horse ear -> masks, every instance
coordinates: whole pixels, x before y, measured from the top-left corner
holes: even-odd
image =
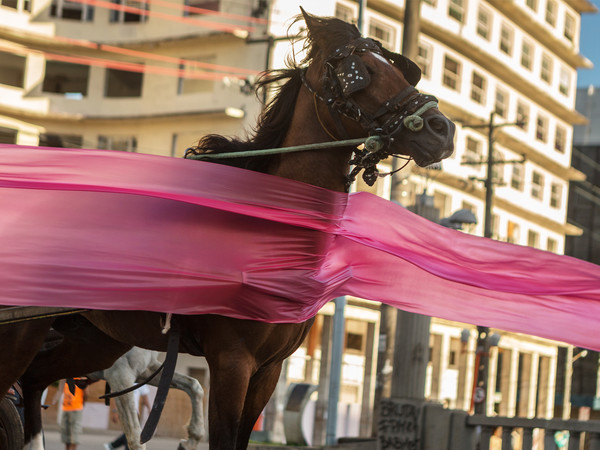
[[[319,20],[314,16],[306,12],[302,6],[299,6],[300,9],[305,22],[310,33],[312,27]]]
[[[392,52],[382,47],[383,55],[397,67],[401,70],[405,78],[412,86],[416,86],[416,84],[420,81],[421,77],[421,69],[411,60],[400,54]]]

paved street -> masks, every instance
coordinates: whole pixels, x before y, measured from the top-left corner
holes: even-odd
[[[82,437],[82,441],[76,450],[104,450],[103,444],[110,441],[119,435],[115,432],[113,432],[85,429]],[[179,440],[174,438],[154,437],[147,445],[147,450],[177,450]],[[64,450],[65,446],[61,443],[59,429],[45,429],[46,445],[46,450]],[[202,443],[197,450],[208,450],[208,443]]]

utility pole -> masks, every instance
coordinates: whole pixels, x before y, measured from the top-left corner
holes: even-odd
[[[496,164],[517,163],[524,163],[524,159],[516,161],[499,161],[494,159],[494,136],[496,128],[507,126],[523,125],[522,121],[511,123],[494,123],[495,112],[491,111],[488,123],[479,125],[462,125],[466,128],[487,128],[488,134],[488,152],[486,161],[476,161],[462,163],[467,164],[477,165],[482,163],[487,164],[486,173],[486,178],[480,181],[484,181],[485,193],[484,237],[488,238],[492,238],[493,234],[492,226],[493,218],[492,214],[494,193],[494,178],[493,180],[494,167]],[[476,349],[475,376],[473,386],[472,399],[471,403],[475,413],[485,415],[487,411],[488,397],[489,352],[490,348],[489,336],[490,332],[489,327],[481,326],[477,326],[478,335]]]
[[[398,310],[383,303],[380,308],[380,330],[376,388],[374,397],[373,434],[377,435],[381,400],[387,397],[403,397],[424,399],[424,392],[425,372],[428,359],[430,317]],[[420,26],[420,0],[405,0],[403,37],[401,53],[408,58],[414,60],[418,52],[418,37]],[[392,177],[390,196],[390,200],[398,201],[397,187],[399,182],[397,176]],[[397,159],[392,160],[392,170],[398,170],[400,165]],[[420,363],[415,373],[415,357]],[[412,383],[419,384],[413,387]]]
[[[393,366],[392,386],[391,393],[392,397],[396,397],[414,400],[425,400],[425,379],[427,366],[429,358],[429,341],[430,317],[397,309]],[[420,0],[406,0],[405,4],[402,54],[411,60],[415,60],[418,53],[418,36],[420,29]],[[392,192],[393,197],[397,194]]]

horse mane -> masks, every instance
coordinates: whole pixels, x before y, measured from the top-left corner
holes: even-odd
[[[296,63],[291,55],[287,62],[287,68],[283,69],[265,71],[256,82],[256,92],[266,89],[273,89],[275,93],[259,117],[253,135],[246,140],[214,134],[210,134],[201,138],[196,146],[188,150],[185,154],[203,154],[253,151],[280,147],[289,128],[292,118],[298,93],[302,85],[302,68],[331,54],[337,46],[343,45],[353,39],[360,37],[360,33],[356,27],[336,18],[321,18],[310,15],[303,11],[303,14],[297,16],[293,24],[304,19],[309,27],[306,34],[303,48],[306,52],[306,56],[301,62],[302,67]],[[208,159],[209,161],[261,172],[268,172],[270,167],[279,159],[280,155],[268,155],[225,159]]]
[[[285,69],[268,71],[262,74],[256,82],[256,91],[271,88],[274,84],[283,83],[273,87],[275,93],[259,117],[253,136],[246,140],[235,137],[227,137],[216,134],[210,134],[201,138],[196,146],[187,151],[196,154],[242,152],[281,147],[283,140],[292,120],[296,98],[302,82],[300,73],[302,69],[297,66]],[[207,159],[209,161],[266,173],[279,155],[262,156],[222,159]]]

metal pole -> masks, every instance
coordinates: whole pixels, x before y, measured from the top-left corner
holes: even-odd
[[[398,310],[396,321],[395,341],[392,384],[392,397],[398,397],[419,400],[425,399],[425,380],[429,351],[429,341],[430,317]],[[418,53],[418,37],[420,29],[420,0],[405,0],[402,54],[410,59],[414,60]],[[396,193],[395,189],[391,196],[394,201]]]
[[[366,8],[367,4],[367,0],[359,0],[358,5],[359,3],[358,12],[357,23],[357,27],[361,34],[363,34],[364,30],[364,12]]]
[[[477,340],[477,354],[479,363],[475,366],[475,379],[473,395],[477,394],[480,400],[474,406],[474,413],[484,415],[487,413],[488,393],[489,353],[489,327],[477,326],[478,335]],[[493,172],[494,168],[494,133],[495,129],[494,120],[495,112],[491,111],[488,127],[488,138],[487,175],[485,181],[485,205],[484,228],[484,237],[488,238],[492,238],[492,215],[494,188]]]
[[[333,325],[330,369],[330,377],[328,397],[326,428],[326,445],[332,445],[336,444],[337,412],[341,381],[341,372],[344,341],[344,327],[345,323],[344,312],[346,301],[346,297],[339,297],[334,300],[335,304],[335,312],[333,318]]]

